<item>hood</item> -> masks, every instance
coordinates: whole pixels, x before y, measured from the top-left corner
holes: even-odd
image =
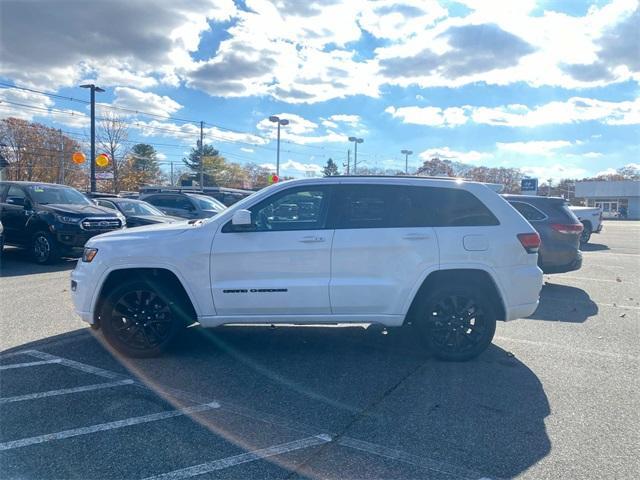
[[[91,238],[87,244],[92,246],[101,241],[117,242],[124,241],[146,241],[151,242],[159,239],[182,234],[201,227],[204,223],[200,221],[192,223],[185,221],[170,223],[158,223],[150,225],[111,231]]]
[[[174,223],[180,221],[186,221],[186,220],[178,217],[174,217],[165,215],[133,215],[127,217],[127,220],[132,219],[138,219],[149,224],[168,223]]]
[[[43,209],[52,211],[59,214],[83,215],[88,216],[95,216],[118,217],[114,210],[94,205],[66,204],[39,204],[39,207]]]

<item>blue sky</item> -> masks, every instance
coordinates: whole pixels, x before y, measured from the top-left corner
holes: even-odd
[[[342,164],[350,147],[346,137],[360,135],[359,164],[396,170],[405,167],[400,149],[412,149],[411,169],[434,154],[472,165],[517,167],[540,178],[584,177],[639,161],[640,89],[639,13],[638,0],[585,1],[569,0],[521,0],[514,2],[483,0],[324,0],[313,2],[293,0],[203,0],[86,2],[38,1],[2,3],[1,82],[56,94],[66,98],[55,98],[24,90],[0,88],[0,117],[15,116],[52,125],[81,140],[88,134],[87,105],[71,99],[87,99],[87,92],[77,85],[93,81],[107,90],[99,95],[100,115],[119,114],[130,124],[130,140],[155,144],[167,169],[172,160],[178,166],[183,155],[197,141],[200,120],[206,122],[205,142],[214,144],[229,160],[272,166],[275,161],[275,128],[266,118],[275,114],[292,121],[283,131],[282,155],[283,173],[297,177],[318,174],[329,157]]]

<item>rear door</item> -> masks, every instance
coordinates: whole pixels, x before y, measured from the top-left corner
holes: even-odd
[[[432,226],[432,207],[425,203],[423,194],[426,187],[371,184],[347,184],[336,185],[335,201],[332,208],[335,230],[331,259],[332,270],[330,288],[331,305],[333,314],[360,314],[399,315],[405,313],[406,304],[415,286],[427,271],[438,267],[439,257],[437,240]]]
[[[28,198],[26,193],[20,186],[10,184],[2,205],[2,216],[1,220],[3,224],[5,241],[7,243],[23,244],[28,241],[26,229],[26,223],[30,214],[24,209],[24,201]]]

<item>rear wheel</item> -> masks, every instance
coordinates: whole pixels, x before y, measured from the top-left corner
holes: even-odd
[[[427,294],[417,312],[417,317],[413,322],[420,331],[430,351],[438,358],[451,361],[464,361],[474,358],[484,351],[490,344],[494,336],[496,325],[496,315],[492,303],[480,287],[454,286],[442,286]]]
[[[39,231],[34,236],[32,242],[32,255],[37,264],[46,264],[53,263],[59,259],[59,247],[54,237],[46,231]]]
[[[592,229],[589,223],[585,222],[583,222],[583,227],[584,227],[580,237],[580,244],[583,245],[588,243],[590,239],[592,233]]]
[[[144,281],[132,281],[116,288],[107,295],[100,310],[100,326],[107,341],[118,351],[128,356],[141,358],[158,356],[168,348],[179,332],[184,323],[180,321],[180,314],[183,310],[173,296],[167,292],[161,292],[154,288]]]

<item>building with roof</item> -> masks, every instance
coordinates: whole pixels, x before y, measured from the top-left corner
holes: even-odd
[[[575,197],[584,199],[587,206],[602,207],[604,218],[610,218],[625,217],[631,219],[640,219],[640,180],[624,180],[620,181],[586,181],[576,182],[575,187]]]

